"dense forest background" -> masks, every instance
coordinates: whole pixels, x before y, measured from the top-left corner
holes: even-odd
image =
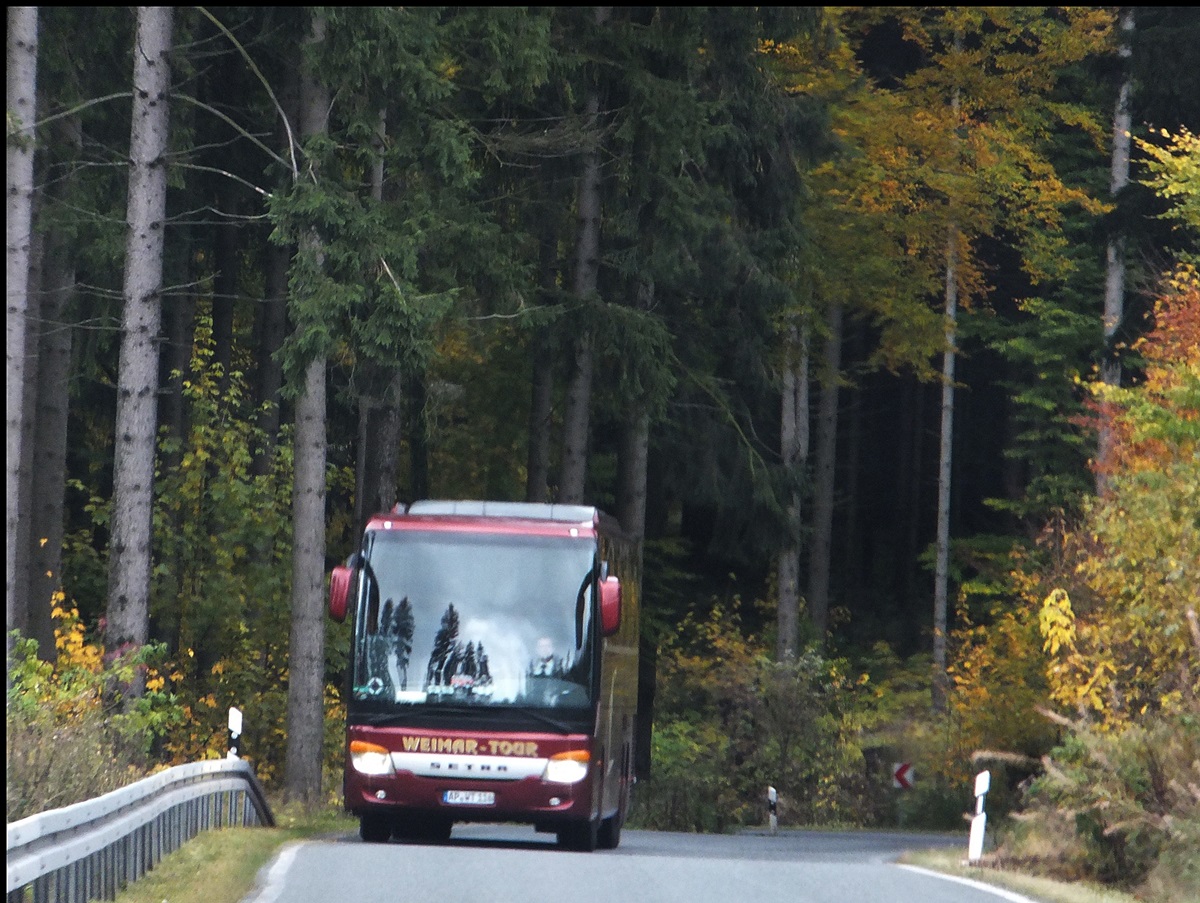
[[[307,800],[327,797],[338,755],[346,635],[323,617],[324,582],[371,512],[422,497],[584,502],[609,510],[645,542],[644,699],[657,713],[645,822],[704,830],[761,817],[757,787],[782,786],[793,822],[959,819],[963,786],[982,761],[1009,770],[1000,806],[1024,805],[1021,782],[1043,772],[1042,757],[1069,739],[1194,707],[1200,636],[1193,614],[1197,523],[1146,514],[1160,534],[1112,586],[1088,569],[1134,541],[1102,529],[1106,498],[1129,512],[1123,480],[1146,460],[1138,417],[1152,388],[1182,384],[1184,396],[1153,395],[1177,429],[1153,455],[1160,490],[1194,478],[1195,174],[1200,112],[1200,13],[1193,9],[1085,7],[183,8],[153,16],[144,8],[20,8],[9,11],[8,628],[10,713],[54,691],[61,719],[107,711],[135,767],[222,753],[227,706],[247,711],[247,746],[264,778]],[[1078,854],[1067,868],[1144,880],[1173,834]],[[885,782],[892,760],[918,761],[922,793],[897,801]],[[1170,601],[1139,584],[1148,559],[1163,560]],[[1155,616],[1125,623],[1105,607],[1133,598]],[[1185,773],[1195,728],[1176,737]]]

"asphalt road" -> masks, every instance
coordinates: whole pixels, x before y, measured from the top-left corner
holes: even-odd
[[[625,830],[618,850],[589,853],[567,852],[555,847],[553,835],[536,834],[531,828],[502,825],[456,825],[451,840],[443,844],[364,844],[354,835],[310,841],[286,847],[260,877],[259,887],[243,903],[539,903],[557,901],[576,903],[861,903],[993,903],[1025,900],[1017,895],[897,865],[894,860],[903,850],[952,845],[965,849],[966,836],[865,832],[780,831],[731,835],[703,835]]]

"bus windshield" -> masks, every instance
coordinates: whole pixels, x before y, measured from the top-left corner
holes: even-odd
[[[452,705],[546,707],[584,707],[591,699],[594,539],[440,531],[374,530],[365,536],[354,635],[353,699],[403,708]]]

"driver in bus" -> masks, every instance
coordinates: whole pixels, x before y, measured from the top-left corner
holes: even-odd
[[[549,637],[543,636],[537,640],[537,652],[531,670],[531,675],[539,677],[561,677],[563,672],[563,664],[561,659],[555,656],[553,642]]]

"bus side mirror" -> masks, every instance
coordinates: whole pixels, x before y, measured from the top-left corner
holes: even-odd
[[[603,635],[610,636],[616,633],[620,625],[621,611],[621,599],[620,580],[614,576],[608,576],[600,582],[600,605],[601,627]]]
[[[329,600],[329,614],[336,621],[340,623],[344,621],[347,613],[350,587],[353,579],[354,571],[352,567],[341,565],[333,568],[330,579]]]

